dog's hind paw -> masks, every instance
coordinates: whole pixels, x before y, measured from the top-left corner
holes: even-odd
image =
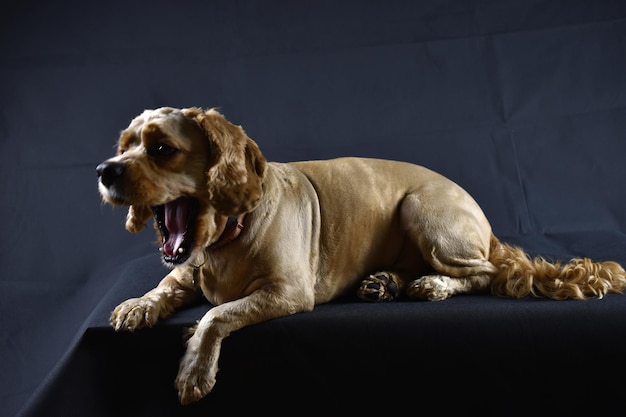
[[[420,299],[432,301],[442,301],[454,294],[453,290],[448,282],[451,278],[441,275],[428,275],[418,279],[409,284],[406,290],[407,295],[411,298],[416,299]]]
[[[357,297],[363,301],[371,302],[390,301],[398,297],[400,290],[399,281],[396,275],[386,272],[378,272],[362,280],[361,284],[357,292]]]

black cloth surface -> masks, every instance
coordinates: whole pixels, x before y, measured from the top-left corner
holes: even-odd
[[[150,229],[135,236],[124,231],[125,211],[101,204],[94,167],[113,154],[118,133],[142,110],[159,106],[217,108],[258,143],[268,160],[283,161],[359,156],[406,160],[437,170],[466,188],[484,209],[498,237],[555,260],[583,256],[626,263],[626,198],[624,194],[626,139],[626,2],[619,0],[485,0],[289,1],[251,0],[90,2],[33,0],[0,4],[0,259],[4,268],[0,283],[0,415],[205,415],[214,410],[269,410],[296,397],[304,409],[329,412],[343,401],[362,411],[399,410],[402,404],[460,412],[475,410],[494,415],[556,415],[578,410],[596,415],[620,415],[623,403],[626,300],[621,294],[588,301],[506,300],[488,296],[463,296],[440,303],[363,304],[344,299],[301,314],[246,328],[225,340],[215,393],[205,401],[184,409],[176,405],[173,385],[185,327],[199,319],[209,304],[189,308],[150,330],[131,335],[115,334],[108,326],[108,315],[115,304],[155,286],[164,274]]]

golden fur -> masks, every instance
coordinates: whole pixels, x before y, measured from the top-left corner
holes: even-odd
[[[256,143],[239,127],[229,123],[217,110],[158,108],[139,114],[119,136],[118,155],[98,165],[99,190],[106,203],[129,206],[126,228],[135,233],[153,216],[165,264],[173,268],[158,286],[141,297],[124,301],[112,313],[111,322],[116,330],[133,330],[153,324],[203,295],[214,305],[193,329],[175,381],[181,403],[195,402],[210,392],[215,385],[221,341],[232,332],[255,323],[311,309],[354,290],[364,300],[382,301],[402,297],[441,301],[455,294],[487,291],[506,297],[542,296],[555,299],[601,297],[610,292],[621,293],[626,286],[626,273],[618,263],[575,259],[563,265],[529,257],[523,250],[500,242],[491,232],[490,224],[473,198],[454,182],[426,168],[403,162],[358,158],[283,163],[267,162]]]

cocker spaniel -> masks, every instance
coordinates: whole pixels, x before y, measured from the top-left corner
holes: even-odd
[[[285,163],[267,162],[256,143],[216,110],[162,108],[146,111],[134,118],[119,138],[117,155],[97,165],[98,188],[105,202],[129,207],[125,228],[132,232],[138,232],[153,217],[163,261],[171,270],[155,288],[140,297],[124,301],[111,313],[111,325],[117,330],[133,330],[155,324],[179,308],[204,296],[213,305],[192,330],[175,382],[182,405],[199,400],[215,387],[221,341],[234,331],[265,320],[312,310],[316,304],[328,302],[353,290],[364,301],[385,301],[403,297],[411,299],[442,300],[456,294],[484,291],[507,297],[543,296],[555,299],[599,297],[612,292],[621,293],[626,286],[626,272],[617,262],[596,262],[578,257],[565,264],[551,263],[541,258],[532,259],[521,249],[498,241],[477,202],[456,183],[424,167],[404,162],[350,157],[328,160]]]

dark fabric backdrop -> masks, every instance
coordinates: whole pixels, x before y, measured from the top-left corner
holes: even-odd
[[[527,242],[530,248],[554,256],[586,255],[626,261],[623,244],[626,216],[624,192],[626,139],[626,2],[619,0],[481,0],[287,1],[253,0],[84,2],[31,0],[0,5],[0,259],[0,415],[14,416],[86,330],[86,319],[117,279],[120,265],[155,251],[151,231],[132,236],[123,229],[125,211],[103,205],[97,192],[95,166],[113,153],[118,132],[142,109],[163,106],[215,106],[256,140],[269,160],[285,161],[353,155],[397,159],[423,164],[451,177],[472,193],[485,210],[497,235]],[[583,242],[567,237],[580,231],[591,238]]]

